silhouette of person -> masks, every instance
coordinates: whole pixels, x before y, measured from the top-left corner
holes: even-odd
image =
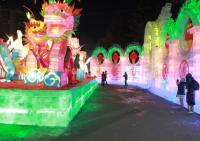
[[[107,71],[105,71],[105,84],[108,85],[107,80]]]
[[[123,76],[125,80],[125,86],[128,86],[127,82],[128,78],[127,72],[125,72],[125,74]]]

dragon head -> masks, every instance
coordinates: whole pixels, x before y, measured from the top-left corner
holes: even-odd
[[[44,18],[44,22],[46,23],[47,27],[47,34],[49,37],[56,38],[60,37],[66,33],[67,32],[72,31],[77,27],[79,23],[80,13],[81,9],[75,9],[74,6],[69,6],[67,3],[63,2],[55,2],[49,3],[45,2],[42,6],[42,11],[41,13]]]
[[[25,32],[26,30],[26,37],[33,42],[38,43],[36,44],[41,44],[43,41],[42,37],[46,34],[46,28],[44,22],[39,20],[36,20],[32,18],[29,20],[30,21],[26,23]]]

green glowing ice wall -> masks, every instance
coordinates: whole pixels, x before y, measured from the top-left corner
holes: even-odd
[[[119,56],[124,56],[124,52],[120,45],[116,44],[115,44],[109,49],[108,53],[108,57],[111,58],[112,58],[113,53],[116,51],[121,55]]]
[[[177,37],[181,39],[183,39],[184,35],[183,37],[185,31],[188,20],[188,18],[190,18],[192,22],[193,26],[198,25],[200,25],[200,1],[194,0],[188,0],[183,6],[180,11],[177,19],[176,20],[176,25],[174,29],[177,34]]]
[[[192,22],[193,26],[198,25],[200,25],[200,1],[198,0],[187,0],[187,1],[182,7],[175,22],[174,23],[173,19],[168,19],[170,20],[166,21],[162,27],[162,40],[167,36],[163,34],[166,33],[168,33],[170,37],[170,39],[174,39],[174,38],[182,40],[184,40],[184,35],[186,28],[188,20],[188,18],[190,18]]]
[[[179,39],[181,46],[182,47],[186,47],[185,44],[185,37],[184,35],[189,17],[192,22],[193,26],[200,25],[200,1],[194,0],[187,0],[187,1],[183,6],[180,11],[176,20],[175,27],[174,26],[174,31],[176,34],[176,39]]]
[[[165,22],[162,27],[161,32],[161,41],[164,47],[165,41],[166,43],[166,39],[167,33],[170,39],[174,39],[176,36],[176,32],[174,31],[175,27],[175,23],[173,19],[171,18]]]
[[[97,48],[93,51],[92,55],[95,57],[98,57],[96,56],[100,53],[102,53],[105,58],[107,58],[107,54],[108,54],[106,49],[102,47],[95,47]]]
[[[66,127],[73,118],[78,112],[85,102],[90,96],[97,87],[97,83],[95,79],[85,84],[68,90],[36,90],[4,89],[0,89],[0,123],[9,124],[33,125],[38,126],[47,126]]]
[[[129,55],[132,50],[135,50],[139,53],[140,57],[143,53],[142,47],[138,46],[140,45],[131,44],[129,45],[128,45],[125,52],[125,56],[129,56]]]
[[[200,0],[187,0],[182,7],[178,15],[177,19],[174,20],[171,18],[164,22],[164,24],[160,25],[159,26],[159,21],[151,21],[147,22],[145,29],[144,46],[144,51],[145,53],[149,53],[154,47],[164,47],[164,46],[166,39],[166,35],[168,34],[170,39],[178,39],[183,45],[181,45],[181,47],[184,45],[185,37],[184,36],[188,20],[190,18],[192,22],[193,26],[200,25]]]

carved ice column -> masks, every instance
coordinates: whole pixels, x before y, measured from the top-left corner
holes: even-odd
[[[143,56],[142,57],[142,61],[141,65],[142,63],[143,73],[143,84],[146,85],[147,88],[151,87],[152,81],[152,75],[151,71],[152,73],[151,66],[151,53],[146,51],[145,51]]]
[[[163,80],[162,77],[163,58],[165,51],[164,53],[164,48],[160,47],[155,47],[153,50],[152,57],[153,61],[152,68],[153,66],[152,70],[153,68],[154,85],[155,88],[161,88],[162,80]]]
[[[177,85],[176,84],[176,80],[179,79],[179,57],[180,59],[179,55],[180,57],[179,46],[179,40],[168,40],[169,48],[168,64],[168,90],[173,91],[175,88],[176,90]]]

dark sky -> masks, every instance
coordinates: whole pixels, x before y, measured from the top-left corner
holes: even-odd
[[[123,0],[117,3],[115,0],[83,0],[82,2],[83,10],[83,14],[81,19],[81,23],[79,32],[80,37],[86,40],[90,40],[95,41],[95,44],[104,46],[109,47],[114,43],[118,43],[124,47],[131,42],[138,42],[143,45],[144,33],[144,29],[147,21],[152,20],[156,20],[161,10],[162,6],[164,6],[166,2],[170,2],[167,0]],[[183,1],[179,0],[177,1],[173,1],[173,6],[172,10],[173,14],[173,17],[176,17],[180,6],[182,5]]]
[[[137,42],[143,45],[144,33],[144,29],[147,22],[151,20],[156,20],[161,10],[162,6],[164,6],[166,2],[172,2],[173,5],[172,10],[173,18],[176,18],[178,12],[180,8],[184,1],[185,0],[124,0],[120,1],[112,0],[81,0],[80,4],[77,0],[75,0],[77,7],[83,8],[80,25],[77,32],[77,36],[80,38],[81,44],[85,44],[85,48],[88,50],[94,49],[93,48],[98,45],[102,45],[106,47],[106,48],[110,47],[114,43],[118,43],[124,47],[132,42]],[[11,8],[15,7],[22,8],[22,5],[25,5],[31,9],[36,15],[40,12],[41,4],[43,0],[39,0],[36,5],[33,4],[33,0],[0,0],[1,6]],[[39,15],[38,18],[42,18]]]

